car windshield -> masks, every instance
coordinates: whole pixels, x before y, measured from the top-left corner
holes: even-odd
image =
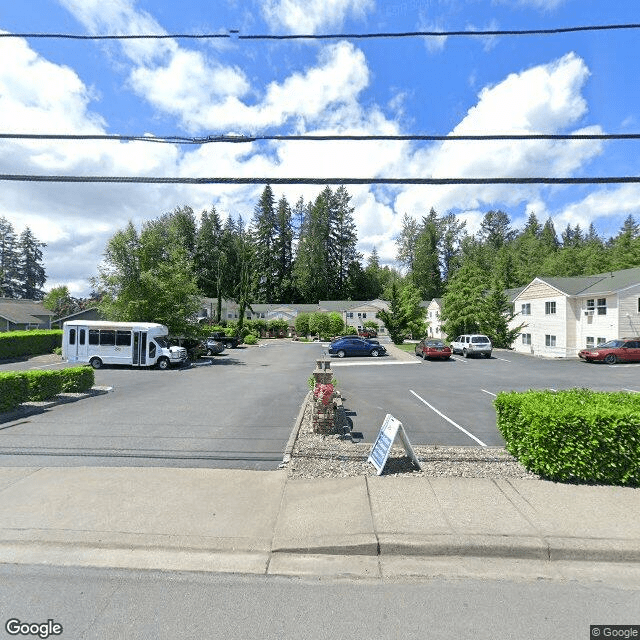
[[[474,343],[486,343],[490,342],[488,338],[484,336],[475,336],[477,337],[472,337],[471,342]]]
[[[612,340],[610,341],[596,347],[600,349],[605,348],[619,348],[623,346],[624,342],[623,340]]]
[[[444,342],[440,340],[430,340],[426,342],[427,347],[428,346],[440,347],[444,346]]]

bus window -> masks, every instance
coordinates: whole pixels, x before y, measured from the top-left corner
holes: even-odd
[[[74,329],[70,329],[69,336],[69,344],[71,345],[75,345],[76,334],[76,330]]]
[[[118,330],[116,333],[116,346],[131,346],[131,331],[126,330]]]
[[[100,330],[100,345],[111,346],[115,345],[115,336],[116,332],[113,330]]]
[[[99,345],[100,343],[100,331],[97,329],[89,329],[89,344],[92,345]]]
[[[156,346],[155,342],[153,340],[149,341],[149,358],[151,359],[155,359],[156,355]]]
[[[85,343],[85,329],[80,329],[79,332],[79,343],[80,345],[84,345]]]

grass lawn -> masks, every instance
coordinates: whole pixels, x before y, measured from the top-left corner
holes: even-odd
[[[398,345],[394,345],[397,347],[402,350],[410,353],[414,353],[415,349],[415,343],[405,343]]]

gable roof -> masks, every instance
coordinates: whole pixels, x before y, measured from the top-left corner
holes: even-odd
[[[613,293],[627,288],[636,284],[640,284],[640,267],[633,268],[589,276],[579,277],[543,277],[537,278],[540,280],[568,295],[591,295]]]
[[[54,316],[53,312],[45,308],[41,302],[33,300],[20,299],[0,298],[0,317],[5,319],[15,324],[41,324],[44,317],[49,319]]]

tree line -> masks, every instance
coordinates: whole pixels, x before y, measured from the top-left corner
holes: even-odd
[[[28,299],[41,300],[44,296],[43,287],[46,281],[46,273],[43,264],[43,255],[42,250],[46,245],[38,240],[28,226],[17,236],[13,226],[6,218],[0,216],[0,297],[19,299]]]

